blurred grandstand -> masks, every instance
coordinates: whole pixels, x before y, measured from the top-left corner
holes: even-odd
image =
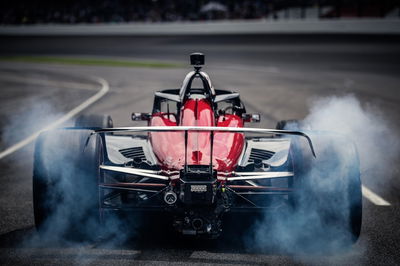
[[[60,23],[64,24],[87,23],[115,23],[138,22],[163,22],[249,19],[268,19],[277,20],[300,19],[358,18],[400,18],[400,0],[275,0],[150,0],[57,0],[14,0],[14,1],[0,1],[0,24],[37,24]]]

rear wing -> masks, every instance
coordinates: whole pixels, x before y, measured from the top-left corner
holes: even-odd
[[[192,126],[154,126],[150,127],[125,127],[109,128],[95,129],[91,135],[96,134],[102,133],[123,132],[169,132],[173,131],[177,132],[180,131],[185,132],[185,137],[189,131],[202,132],[211,132],[211,138],[215,132],[221,132],[244,133],[250,133],[269,134],[290,135],[294,135],[304,137],[308,143],[313,156],[316,157],[315,151],[310,137],[304,133],[300,131],[284,130],[271,129],[253,128],[225,127],[214,127]]]

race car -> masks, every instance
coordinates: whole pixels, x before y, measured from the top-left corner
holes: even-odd
[[[179,234],[215,238],[223,231],[223,216],[229,213],[244,213],[248,217],[261,212],[276,211],[284,205],[294,212],[298,210],[309,211],[311,201],[327,226],[337,227],[351,235],[353,242],[359,237],[361,225],[361,186],[357,150],[351,145],[346,145],[346,162],[337,159],[343,156],[331,148],[327,160],[340,166],[328,177],[335,183],[329,183],[324,187],[309,181],[316,172],[311,173],[318,157],[324,158],[324,153],[317,154],[310,136],[301,130],[285,130],[289,124],[298,126],[296,121],[279,121],[276,129],[250,128],[244,124],[260,121],[260,114],[248,114],[238,92],[214,88],[208,74],[202,71],[205,56],[200,53],[192,53],[189,58],[195,70],[188,72],[180,89],[167,89],[155,92],[152,112],[132,113],[132,121],[145,121],[148,126],[134,127],[113,127],[111,117],[104,115],[85,115],[78,118],[74,127],[43,132],[36,141],[34,158],[33,191],[35,224],[39,231],[49,230],[62,224],[68,232],[83,231],[84,224],[93,224],[95,220],[107,226],[107,214],[112,212],[143,213],[157,213],[164,217],[171,217],[171,225]],[[323,171],[333,171],[323,168],[319,175],[327,176]],[[191,85],[196,83],[200,84],[199,88]],[[339,203],[346,198],[346,204]]]

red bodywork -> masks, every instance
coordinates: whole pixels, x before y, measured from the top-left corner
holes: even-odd
[[[153,114],[148,126],[207,126],[230,127],[243,127],[243,120],[239,116],[232,114],[227,114],[216,117],[209,101],[204,99],[188,99],[181,109],[180,116],[178,125],[174,115],[165,113]],[[168,170],[178,170],[182,169],[185,163],[185,138],[183,132],[150,132],[149,137],[154,152],[163,169]],[[244,137],[243,133],[235,133],[217,132],[214,135],[213,150],[213,168],[220,172],[229,172],[234,170],[244,147]],[[189,165],[210,165],[211,140],[209,132],[188,132],[187,155],[186,163]]]

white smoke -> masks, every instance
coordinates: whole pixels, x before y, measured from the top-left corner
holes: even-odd
[[[1,144],[6,148],[7,148],[20,141],[50,124],[60,118],[62,114],[57,108],[46,101],[44,101],[38,97],[34,97],[22,100],[19,103],[24,111],[22,116],[21,110],[11,114],[7,116],[5,122],[6,126],[1,133]]]
[[[379,191],[384,191],[386,183],[391,176],[393,163],[397,160],[400,146],[396,132],[384,115],[375,106],[369,105],[363,106],[356,97],[350,95],[343,97],[331,97],[319,99],[313,102],[308,116],[298,123],[289,123],[284,129],[299,129],[307,133],[311,138],[316,149],[317,159],[308,159],[308,164],[303,167],[301,175],[306,178],[308,184],[312,191],[304,191],[298,200],[302,207],[282,209],[275,213],[265,213],[264,218],[257,222],[245,239],[247,246],[263,251],[280,250],[288,253],[317,252],[326,252],[330,253],[345,249],[349,250],[352,242],[350,233],[339,226],[341,221],[350,214],[349,208],[355,200],[353,195],[360,192],[349,182],[358,170],[358,159],[360,163],[361,180],[374,187],[379,185]],[[325,218],[331,215],[333,209],[339,214],[330,225]],[[351,193],[339,195],[335,192],[339,189],[347,190]],[[308,146],[301,149],[310,153]],[[358,246],[358,251],[362,253],[363,249]],[[317,191],[315,196],[313,191]]]
[[[375,186],[385,186],[386,182],[392,173],[393,169],[391,166],[399,157],[400,147],[399,134],[385,115],[379,108],[371,104],[362,105],[360,101],[353,95],[342,97],[330,97],[317,100],[312,106],[310,110],[310,114],[304,119],[303,124],[305,129],[330,131],[340,133],[350,138],[356,145],[360,158],[362,177],[363,181],[367,182]]]

